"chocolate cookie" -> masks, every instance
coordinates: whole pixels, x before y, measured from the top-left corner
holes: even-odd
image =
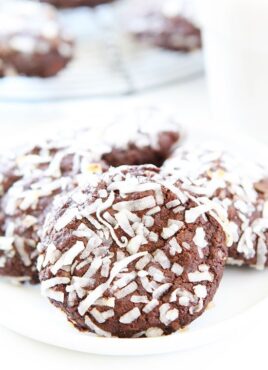
[[[178,144],[181,137],[180,128],[177,122],[172,115],[168,114],[164,111],[153,108],[138,109],[132,110],[126,114],[124,113],[121,117],[117,117],[114,123],[107,126],[107,128],[102,132],[101,143],[98,143],[98,151],[101,151],[101,158],[111,166],[153,164],[160,167],[166,159],[169,158],[174,149]]]
[[[72,132],[64,138],[62,134],[52,139],[45,140],[19,148],[14,148],[12,152],[0,158],[0,196],[4,195],[14,183],[24,177],[28,178],[33,177],[37,178],[43,176],[51,176],[56,178],[60,176],[71,174],[74,168],[80,165],[85,169],[95,163],[93,159],[99,160],[99,156],[93,153],[91,149],[92,133],[92,129],[88,129]],[[79,162],[78,158],[83,158],[83,163]],[[106,166],[102,162],[100,166]]]
[[[149,7],[143,4],[144,12],[139,11],[136,16],[134,15],[127,26],[130,33],[137,39],[149,44],[162,48],[176,51],[187,52],[201,48],[201,31],[192,21],[183,15],[180,5],[180,1],[170,0],[151,4]]]
[[[0,5],[0,72],[2,76],[9,75],[20,75],[46,77],[54,76],[67,65],[72,58],[73,54],[73,40],[60,26],[55,9],[51,5],[35,3],[31,1],[14,1],[16,2],[9,1]]]
[[[218,150],[210,150],[203,147],[199,148],[190,147],[186,149],[178,149],[173,158],[168,160],[164,166],[164,169],[170,171],[174,176],[184,180],[183,188],[200,197],[207,196],[217,204],[221,205],[230,221],[230,231],[232,235],[233,243],[228,252],[229,257],[228,260],[229,264],[242,265],[248,265],[258,269],[262,269],[268,265],[268,215],[267,211],[268,207],[267,195],[268,184],[266,172],[263,167],[253,162],[241,160],[230,153]]]
[[[3,226],[4,234],[1,238],[1,250],[4,246],[4,251],[0,258],[0,274],[6,276],[10,276],[34,283],[38,283],[38,275],[35,266],[37,255],[37,251],[36,246],[39,240],[38,232],[45,219],[47,211],[55,195],[66,190],[72,183],[70,178],[65,177],[55,180],[48,177],[44,177],[39,180],[35,179],[27,181],[26,178],[15,183],[7,195],[4,200],[4,205],[5,217]]]
[[[84,150],[76,146],[68,146],[68,142],[47,141],[41,145],[36,146],[24,154],[17,157],[15,162],[4,172],[3,179],[1,206],[2,212],[1,218],[0,257],[0,275],[13,277],[22,281],[38,282],[38,275],[36,269],[37,252],[36,247],[39,240],[39,230],[41,229],[47,213],[56,195],[71,189],[83,181],[92,173],[100,172],[106,165],[101,163],[95,163],[93,153],[89,150]]]
[[[95,7],[102,4],[109,3],[113,2],[115,0],[40,0],[41,2],[45,2],[53,5],[59,8],[70,8],[84,6]]]
[[[212,299],[222,276],[227,253],[226,236],[222,227],[211,213],[205,210],[188,194],[159,174],[159,169],[153,166],[123,166],[116,169],[111,167],[105,174],[93,177],[87,187],[78,189],[61,199],[60,204],[56,206],[47,218],[39,248],[40,255],[38,262],[43,294],[48,297],[53,304],[65,312],[70,322],[80,330],[92,332],[100,336],[137,337],[145,336],[149,337],[169,334],[187,325],[202,314],[208,304]]]

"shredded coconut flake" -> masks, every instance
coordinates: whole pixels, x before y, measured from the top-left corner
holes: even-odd
[[[152,328],[147,329],[145,333],[146,337],[158,337],[162,336],[164,332],[163,331],[161,328],[154,327],[150,327]]]
[[[96,257],[90,264],[89,268],[88,269],[82,277],[89,278],[95,275],[102,265],[103,261],[103,259],[99,257]]]
[[[113,207],[114,210],[119,211],[125,209],[129,210],[130,211],[141,211],[146,209],[155,207],[156,206],[156,202],[154,197],[152,196],[148,196],[140,199],[129,201],[124,201],[114,204]]]
[[[175,208],[175,207],[180,205],[180,201],[178,199],[174,199],[176,200],[171,201],[166,204],[166,208],[171,209],[171,208]]]
[[[147,254],[138,261],[135,266],[137,270],[142,270],[149,264],[152,259],[152,257],[149,253]]]
[[[179,276],[183,273],[184,269],[180,264],[176,263],[175,262],[172,266],[171,270],[175,275]]]
[[[156,299],[152,299],[151,301],[144,306],[143,311],[144,312],[147,314],[153,310],[159,305],[159,301]]]
[[[179,287],[172,292],[170,298],[170,302],[175,302],[177,301],[177,297],[179,297],[179,304],[183,306],[189,306],[190,302],[195,302],[195,299],[193,294],[187,290],[180,287]]]
[[[58,219],[55,225],[55,230],[58,231],[62,230],[65,227],[70,223],[76,218],[78,213],[76,208],[69,208],[71,209],[67,209],[63,215]]]
[[[26,251],[25,247],[25,243],[24,239],[20,237],[16,237],[14,242],[16,250],[17,250],[24,265],[27,267],[31,266],[32,262],[31,259],[29,255]]]
[[[126,313],[122,316],[120,317],[119,322],[123,324],[129,324],[133,322],[138,319],[141,314],[140,310],[136,307]]]
[[[154,261],[159,263],[160,264],[162,268],[166,269],[170,268],[170,261],[166,255],[161,249],[157,249],[154,254]]]
[[[214,278],[212,273],[211,273],[208,271],[199,272],[201,271],[194,271],[196,272],[188,273],[188,275],[189,281],[192,282],[208,281],[212,282]]]
[[[168,325],[172,322],[176,320],[179,316],[179,312],[176,308],[172,309],[170,309],[170,304],[166,303],[165,303],[161,305],[159,309],[160,313],[160,320],[163,324],[167,326]]]
[[[45,292],[46,290],[58,285],[65,284],[69,284],[70,280],[69,278],[65,277],[54,277],[56,278],[47,279],[49,280],[42,281],[41,288],[42,292]]]
[[[193,288],[196,296],[199,298],[203,299],[207,297],[207,289],[205,285],[197,284],[199,285],[194,286]]]
[[[45,267],[49,264],[48,263],[54,264],[60,256],[61,254],[59,250],[58,251],[56,247],[52,242],[47,248],[45,254],[44,260],[43,261],[42,266]]]
[[[103,323],[107,321],[110,318],[114,316],[114,310],[111,309],[106,311],[101,312],[95,308],[93,308],[90,312],[90,313],[98,323]]]
[[[134,280],[136,276],[136,272],[134,271],[129,273],[124,273],[122,277],[119,279],[115,281],[114,286],[119,287],[117,288],[122,288],[124,287],[128,284],[133,280]]]
[[[126,213],[123,211],[121,211],[115,214],[115,219],[117,220],[118,224],[123,231],[131,237],[134,237],[134,232],[129,222],[129,220]]]
[[[141,252],[134,255],[127,257],[120,261],[117,261],[114,265],[110,273],[110,277],[109,278],[105,283],[101,284],[95,289],[94,290],[89,292],[86,298],[82,301],[80,303],[78,307],[78,311],[81,316],[83,316],[91,306],[95,303],[110,286],[113,280],[119,273],[123,269],[128,266],[128,264],[141,257],[142,257],[148,253],[146,252]]]
[[[127,248],[127,250],[130,254],[134,254],[138,252],[139,249],[142,244],[143,240],[143,236],[141,235],[136,235],[129,241],[126,248]]]
[[[190,209],[185,212],[185,222],[188,223],[194,223],[199,217],[207,212],[212,208],[211,204],[204,204]]]
[[[161,210],[162,209],[158,206],[157,206],[153,208],[148,211],[147,211],[146,215],[147,215],[151,216],[156,214],[160,212]]]
[[[115,293],[115,297],[118,299],[121,299],[134,292],[138,289],[138,286],[136,282],[131,282],[131,283]]]
[[[130,302],[137,303],[148,303],[148,298],[147,296],[143,296],[133,295],[130,300],[132,301]]]
[[[255,267],[259,270],[263,270],[265,266],[267,259],[267,246],[265,241],[260,237],[259,237],[257,245],[257,260],[256,265]]]
[[[95,304],[98,306],[102,306],[114,308],[115,306],[115,299],[114,297],[106,298],[102,297],[104,298],[98,298],[100,299],[96,300]]]
[[[202,249],[207,247],[207,242],[205,238],[206,236],[204,229],[201,227],[197,227],[193,240],[193,241],[195,244],[197,246],[200,257],[201,258],[203,258],[203,253]]]
[[[149,241],[157,243],[159,239],[158,235],[156,233],[152,232],[150,232],[148,236]]]
[[[12,249],[13,247],[14,237],[0,237],[0,250],[4,251],[8,251]]]
[[[158,282],[162,282],[165,278],[165,277],[162,271],[152,266],[150,266],[148,270],[149,275],[152,276],[153,279]]]
[[[112,336],[110,332],[104,331],[104,330],[100,328],[92,322],[88,316],[86,316],[85,319],[85,324],[94,332],[98,335],[101,336],[106,337],[110,337]]]
[[[56,291],[52,289],[47,289],[45,292],[46,297],[55,301],[62,303],[64,302],[64,293],[59,291]]]
[[[181,247],[177,241],[175,237],[174,237],[169,241],[170,249],[170,255],[175,257],[176,253],[180,253],[182,252],[182,248]]]
[[[171,283],[165,283],[167,284],[163,284],[159,286],[159,287],[154,290],[153,294],[153,298],[158,300],[159,299],[161,298],[163,294],[165,294],[172,285]]]
[[[71,265],[73,261],[84,249],[85,248],[83,242],[79,241],[77,241],[68,251],[63,254],[51,268],[51,272],[55,275],[62,267],[67,265]]]
[[[183,226],[184,225],[183,222],[176,220],[168,220],[168,224],[167,227],[163,228],[161,235],[163,239],[168,239],[178,232]]]

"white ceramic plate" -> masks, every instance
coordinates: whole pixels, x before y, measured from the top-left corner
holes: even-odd
[[[1,298],[0,311],[0,323],[16,332],[36,340],[64,348],[90,353],[110,355],[133,355],[158,354],[189,349],[209,343],[227,335],[231,335],[236,330],[248,330],[250,326],[268,323],[267,315],[268,303],[268,270],[261,272],[245,268],[228,267],[225,272],[223,280],[212,305],[205,313],[185,330],[169,336],[157,338],[124,339],[110,338],[99,338],[92,335],[78,332],[67,322],[65,316],[55,308],[44,298],[40,296],[38,287],[24,287],[12,285],[6,281],[0,281],[0,294]],[[233,129],[229,132],[221,133],[218,130],[217,135],[224,146],[238,149],[245,159],[253,156],[262,160],[268,157],[267,148]],[[188,140],[195,142],[206,139],[215,138],[215,133],[209,128],[188,127]],[[8,141],[8,133],[5,139]]]

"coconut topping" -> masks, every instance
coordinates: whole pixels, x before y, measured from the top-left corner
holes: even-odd
[[[139,309],[136,307],[130,311],[126,313],[122,316],[120,317],[119,321],[124,324],[129,324],[136,320],[140,317],[141,314]]]
[[[174,182],[178,177],[182,183],[182,188],[197,196],[199,205],[185,212],[185,222],[190,224],[195,222],[198,217],[202,216],[208,211],[215,216],[225,229],[229,237],[229,257],[228,262],[234,264],[236,259],[238,265],[245,264],[262,270],[268,262],[267,246],[268,230],[268,222],[266,208],[265,186],[267,177],[267,171],[260,165],[223,150],[208,149],[203,146],[194,148],[190,146],[177,150],[171,159],[167,160],[164,167],[164,172],[169,172]],[[199,249],[200,256],[206,247],[206,240],[202,229],[197,229],[193,241]],[[230,223],[226,224],[225,217],[229,218]]]
[[[206,306],[211,288],[220,278],[217,272],[211,272],[206,255],[216,259],[223,266],[225,259],[225,252],[211,254],[210,248],[222,248],[225,244],[225,235],[219,223],[214,218],[215,228],[209,220],[206,213],[198,218],[189,228],[184,221],[186,211],[197,207],[194,197],[181,190],[179,184],[166,186],[167,181],[155,166],[123,167],[111,168],[105,174],[91,176],[87,186],[79,188],[63,197],[60,204],[56,203],[53,210],[47,217],[39,250],[39,266],[43,292],[53,301],[64,302],[61,307],[69,315],[70,319],[78,325],[99,335],[112,336],[118,334],[114,331],[118,327],[122,336],[132,330],[132,337],[161,335],[180,327],[180,315],[187,315],[190,321]],[[219,245],[212,245],[210,227],[214,227],[212,235],[220,230]],[[65,296],[54,300],[51,295],[51,290],[59,291]],[[184,206],[178,212],[173,211],[183,202]],[[150,317],[156,317],[153,323]],[[158,236],[153,241],[152,235]],[[206,248],[206,253],[199,252]],[[194,263],[190,262],[192,254]]]

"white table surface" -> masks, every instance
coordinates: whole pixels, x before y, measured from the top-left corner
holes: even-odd
[[[54,370],[109,369],[161,369],[165,368],[184,369],[223,369],[236,367],[243,369],[252,368],[266,369],[267,348],[266,332],[268,328],[268,321],[261,316],[254,323],[248,322],[248,330],[242,333],[236,332],[230,332],[228,337],[208,346],[202,346],[202,338],[200,338],[200,348],[190,351],[158,356],[134,357],[113,357],[90,355],[64,350],[33,341],[18,335],[0,326],[0,369]],[[41,125],[47,124],[48,129],[53,128],[53,122],[61,123],[63,128],[68,125],[73,125],[80,120],[86,121],[87,111],[94,103],[101,106],[102,102],[93,102],[84,100],[72,102],[46,105],[42,104],[28,105],[0,104],[0,126],[10,136],[15,135],[17,125],[24,125],[26,130],[30,128],[29,135],[33,135],[35,130],[39,129]],[[185,127],[198,125],[217,125],[210,120],[207,89],[204,80],[202,78],[152,93],[147,94],[134,99],[144,103],[157,104],[171,104],[178,112],[180,120]]]

